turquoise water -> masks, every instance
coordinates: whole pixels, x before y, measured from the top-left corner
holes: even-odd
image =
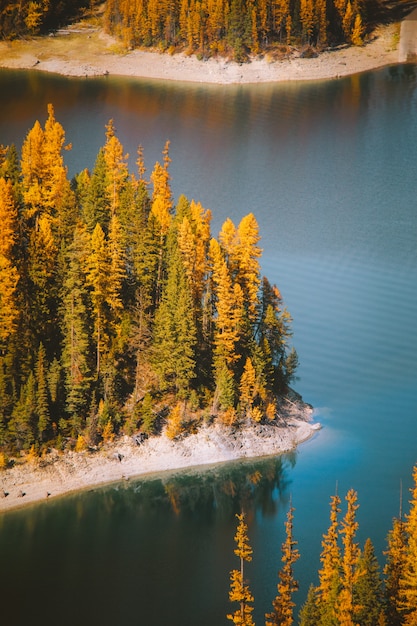
[[[0,540],[0,595],[6,597],[7,624],[23,624],[31,617],[34,624],[106,624],[158,626],[168,621],[176,626],[226,624],[228,572],[233,565],[234,514],[244,502],[249,512],[250,536],[256,552],[249,573],[256,600],[258,624],[274,596],[284,518],[290,496],[295,507],[295,531],[302,555],[297,572],[301,583],[300,602],[317,570],[321,535],[328,527],[328,502],[337,485],[341,496],[352,486],[359,492],[359,540],[371,536],[381,558],[392,517],[398,513],[401,480],[406,500],[413,465],[417,460],[417,247],[417,90],[415,66],[409,65],[321,83],[219,87],[116,79],[74,80],[33,73],[0,72],[0,143],[21,142],[36,118],[45,119],[47,102],[52,102],[74,148],[66,157],[70,173],[92,166],[99,147],[104,143],[104,124],[112,117],[133,166],[139,142],[143,145],[149,170],[170,138],[174,196],[184,193],[213,211],[213,230],[216,234],[226,216],[236,221],[252,210],[258,219],[262,237],[264,273],[277,284],[294,319],[294,341],[301,363],[296,387],[316,408],[325,429],[276,467],[259,466],[266,483],[256,489],[248,478],[248,466],[214,473],[179,477],[173,488],[182,503],[178,512],[167,497],[167,479],[91,493],[2,517]]]

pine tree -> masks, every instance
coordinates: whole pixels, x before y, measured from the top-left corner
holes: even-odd
[[[253,598],[248,585],[245,581],[244,574],[244,563],[252,561],[252,549],[250,546],[248,536],[248,528],[245,519],[244,512],[236,516],[239,521],[235,538],[236,547],[234,552],[240,561],[240,569],[235,569],[231,571],[230,576],[231,583],[229,595],[230,602],[238,602],[240,606],[233,614],[228,614],[227,618],[231,620],[236,626],[255,626],[252,618],[253,606]]]
[[[69,416],[73,435],[79,431],[82,425],[82,417],[86,415],[89,404],[89,391],[91,380],[90,343],[90,330],[89,301],[86,280],[86,264],[89,251],[89,238],[85,228],[80,226],[75,229],[73,242],[67,252],[67,264],[65,270],[65,279],[63,288],[62,309],[63,344],[62,361],[65,375],[66,397],[66,411]]]
[[[282,547],[282,561],[283,565],[278,575],[279,579],[277,587],[278,593],[273,602],[273,612],[266,614],[266,626],[291,626],[293,623],[293,613],[295,604],[292,598],[294,592],[298,590],[298,582],[295,580],[293,568],[300,556],[298,549],[296,547],[297,543],[294,539],[293,534],[293,528],[294,508],[290,506],[287,516],[287,520],[285,524],[286,532],[286,537]]]
[[[318,607],[317,596],[317,590],[312,584],[309,588],[306,601],[302,607],[300,613],[299,626],[318,626],[318,624],[321,624],[320,617],[320,611]]]
[[[36,414],[38,422],[37,427],[39,441],[41,442],[45,440],[47,434],[51,424],[47,378],[47,370],[48,366],[46,358],[45,349],[42,344],[40,344],[35,369],[36,393]]]
[[[109,196],[107,192],[108,186],[107,166],[105,156],[104,147],[99,152],[96,159],[94,168],[90,177],[87,171],[85,172],[81,181],[78,178],[78,185],[81,189],[81,182],[83,185],[83,190],[81,198],[82,202],[82,215],[91,234],[98,223],[104,232],[107,233],[110,220],[111,208],[111,204]]]
[[[155,317],[153,352],[153,365],[159,376],[162,389],[167,389],[171,387],[183,398],[187,396],[190,390],[190,386],[196,375],[195,370],[196,329],[193,314],[192,298],[181,257],[177,245],[173,242],[168,267],[168,278],[162,297],[161,303]]]
[[[354,588],[354,604],[358,607],[355,613],[355,621],[362,626],[373,626],[378,623],[379,618],[383,608],[383,602],[382,583],[379,566],[373,545],[369,537],[365,543],[364,548],[358,563],[358,579]]]

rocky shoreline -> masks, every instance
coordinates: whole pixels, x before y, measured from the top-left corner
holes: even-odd
[[[172,441],[164,434],[149,438],[140,443],[134,438],[125,436],[95,452],[67,452],[63,453],[53,450],[44,458],[34,462],[17,463],[11,468],[0,471],[0,512],[25,506],[85,489],[165,471],[209,465],[235,460],[272,456],[292,450],[312,436],[322,426],[313,420],[314,412],[311,406],[297,400],[284,403],[276,422],[267,425],[253,423],[237,430],[218,424],[201,426],[197,433]]]

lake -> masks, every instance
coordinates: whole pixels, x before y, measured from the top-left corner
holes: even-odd
[[[325,428],[293,454],[274,459],[228,465],[224,468],[155,476],[151,480],[117,485],[0,516],[0,593],[4,624],[105,624],[155,626],[218,626],[228,623],[228,571],[237,564],[233,553],[234,515],[243,505],[248,512],[249,532],[255,555],[247,571],[255,598],[255,622],[261,624],[275,594],[284,522],[290,498],[295,508],[294,532],[302,555],[295,571],[300,582],[299,604],[304,601],[309,584],[316,581],[322,535],[328,528],[329,500],[336,488],[342,497],[351,486],[359,492],[359,541],[372,538],[382,565],[386,535],[399,508],[400,484],[407,502],[413,465],[417,462],[417,175],[417,77],[415,65],[403,65],[332,81],[270,85],[208,86],[120,78],[70,79],[33,72],[0,71],[0,143],[16,142],[18,149],[36,118],[45,123],[47,102],[52,102],[74,150],[64,154],[71,176],[85,167],[92,168],[99,148],[105,141],[105,124],[112,117],[133,169],[138,145],[143,145],[149,171],[169,138],[173,195],[186,194],[212,210],[214,235],[228,216],[237,222],[251,210],[257,217],[262,237],[262,272],[278,285],[293,319],[293,342],[301,359],[296,388],[314,407]]]

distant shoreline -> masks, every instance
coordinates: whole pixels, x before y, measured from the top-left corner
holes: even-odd
[[[279,417],[281,424],[265,425],[253,424],[235,432],[218,425],[203,425],[196,434],[189,435],[177,441],[171,441],[164,434],[149,438],[139,445],[130,437],[125,436],[95,452],[69,452],[59,453],[53,450],[43,459],[35,463],[27,462],[0,471],[0,512],[16,509],[79,491],[133,478],[138,478],[157,473],[229,462],[234,460],[258,458],[281,454],[292,450],[315,434],[322,426],[313,420],[313,410],[311,406],[299,401],[285,403]]]
[[[239,64],[220,58],[213,58],[203,61],[183,53],[173,54],[136,50],[126,53],[115,53],[118,45],[116,40],[97,29],[65,31],[50,38],[40,38],[30,41],[0,42],[0,68],[31,69],[79,77],[102,76],[106,75],[217,84],[238,84],[291,81],[322,80],[342,77],[399,63],[399,23],[376,28],[370,41],[361,47],[343,46],[325,51],[313,58],[301,58],[300,53],[294,50],[289,58],[275,61],[267,58],[253,58],[250,63]]]

